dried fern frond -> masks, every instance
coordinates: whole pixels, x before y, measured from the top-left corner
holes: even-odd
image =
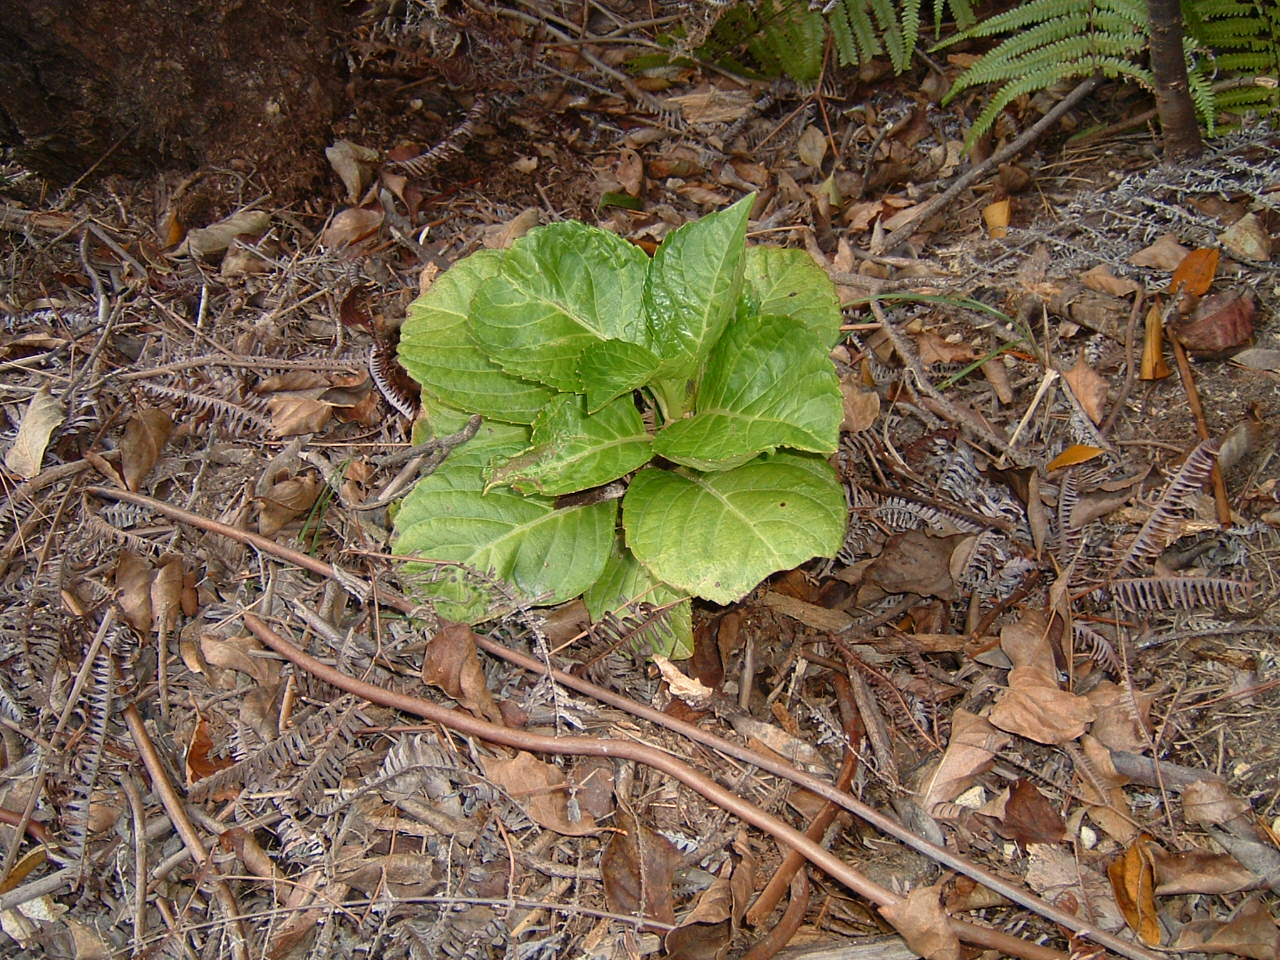
[[[250,402],[234,401],[207,393],[142,380],[138,385],[143,391],[155,396],[176,401],[186,409],[196,414],[209,414],[215,422],[233,430],[271,435],[273,429],[269,411],[261,398],[253,398]]]
[[[426,179],[442,164],[461,155],[462,150],[474,134],[475,128],[488,110],[489,102],[485,97],[477,97],[461,122],[456,125],[442,140],[429,150],[407,160],[394,163],[391,166],[420,179]]]
[[[1092,661],[1101,665],[1113,675],[1119,675],[1122,671],[1122,664],[1113,644],[1108,638],[1079,621],[1073,620],[1071,624],[1074,646],[1085,653]]]
[[[1068,468],[1060,483],[1055,516],[1056,525],[1054,545],[1054,555],[1061,569],[1067,569],[1071,567],[1082,550],[1083,540],[1083,529],[1074,522],[1074,513],[1079,502],[1079,485],[1075,468]]]
[[[1201,487],[1211,472],[1219,451],[1217,442],[1205,439],[1190,453],[1168,484],[1146,521],[1113,570],[1115,574],[1131,573],[1155,559],[1180,532],[1181,513],[1190,497]]]
[[[1251,583],[1223,578],[1164,576],[1115,580],[1095,591],[1094,595],[1101,597],[1109,595],[1124,609],[1134,612],[1185,610],[1216,606],[1243,606],[1252,596],[1255,588]]]

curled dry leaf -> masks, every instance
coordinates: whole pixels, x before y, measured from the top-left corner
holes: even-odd
[[[422,667],[422,682],[438,687],[472,713],[493,723],[503,724],[502,716],[486,683],[483,668],[478,657],[474,633],[466,624],[447,622],[435,634],[428,643]]]
[[[322,234],[322,243],[331,250],[358,247],[378,233],[386,213],[379,207],[375,208],[350,207],[339,212]]]
[[[39,473],[46,449],[52,433],[65,419],[65,408],[61,400],[52,396],[46,387],[42,386],[33,394],[20,423],[17,435],[5,456],[5,466],[23,479],[29,479]]]
[[[1253,321],[1256,311],[1256,301],[1249,291],[1223,291],[1207,296],[1199,301],[1189,316],[1174,318],[1170,324],[1170,335],[1192,354],[1207,359],[1223,359],[1252,342],[1254,333]]]
[[[1193,893],[1213,895],[1231,893],[1256,887],[1261,879],[1229,854],[1200,848],[1173,852],[1152,848],[1156,882],[1156,895],[1163,896]]]
[[[201,258],[224,252],[236,238],[241,236],[258,237],[265,233],[270,225],[270,217],[266,212],[255,210],[242,210],[207,227],[190,230],[183,241],[174,252],[174,256],[185,255],[194,258]]]
[[[993,766],[995,755],[1009,743],[1011,738],[991,725],[985,718],[960,708],[954,712],[949,743],[937,767],[921,786],[921,805],[930,815],[938,804],[951,801],[968,789],[978,777]]]
[[[1116,769],[1109,750],[1092,736],[1084,736],[1081,741],[1082,753],[1078,751],[1071,753],[1077,765],[1076,773],[1078,794],[1085,803],[1091,819],[1111,837],[1121,844],[1128,844],[1139,833],[1122,786],[1128,782]]]
[[[540,218],[540,210],[534,206],[523,210],[509,221],[485,227],[481,234],[481,241],[485,248],[504,250],[534,227],[538,226]]]
[[[379,160],[378,152],[370,148],[345,140],[340,140],[325,149],[326,158],[343,183],[346,191],[346,202],[352,204],[358,203],[366,187],[371,180],[373,167]]]
[[[926,960],[960,960],[959,941],[941,904],[941,885],[915,887],[898,903],[880,907],[879,912],[893,925],[910,947]]]
[[[1170,375],[1171,371],[1164,357],[1164,339],[1161,309],[1154,305],[1148,310],[1145,321],[1144,343],[1140,366],[1140,379],[1145,381],[1163,379]]]
[[[1155,884],[1152,848],[1154,844],[1151,837],[1141,833],[1123,853],[1108,865],[1107,874],[1112,886],[1113,895],[1128,925],[1146,945],[1155,946],[1161,942],[1161,932],[1154,895]]]
[[[983,221],[989,237],[999,239],[1006,237],[1011,217],[1011,201],[1007,198],[986,205],[982,212]]]
[[[1098,292],[1118,297],[1129,296],[1141,289],[1141,285],[1131,279],[1116,277],[1108,265],[1100,264],[1079,275],[1079,280],[1087,287]]]
[[[1139,251],[1130,257],[1128,261],[1133,266],[1147,267],[1173,272],[1184,260],[1190,251],[1178,243],[1175,236],[1166,233],[1153,244]]]
[[[160,453],[172,430],[173,424],[168,413],[157,408],[148,407],[135,410],[126,425],[121,442],[121,472],[127,488],[132,491],[139,491],[141,482],[149,473],[159,459]]]
[[[634,813],[625,808],[619,808],[620,831],[614,833],[601,855],[600,868],[606,901],[613,912],[629,915],[639,915],[665,923],[674,923],[673,887],[676,870],[680,863],[679,852],[666,838],[644,825]]]
[[[563,835],[580,836],[597,832],[595,819],[576,805],[571,812],[566,778],[560,767],[540,760],[528,752],[517,752],[514,757],[482,758],[486,777],[510,794],[532,820],[540,825]]]
[[[1271,259],[1273,245],[1271,237],[1261,219],[1254,213],[1249,213],[1219,235],[1218,239],[1232,256],[1238,259],[1259,263],[1265,263]]]
[[[732,939],[740,913],[735,914],[735,899],[732,887],[733,863],[726,860],[713,883],[700,894],[692,909],[675,929],[668,932],[662,940],[667,953],[665,960],[718,960],[723,957]]]
[[[310,475],[282,480],[272,484],[258,500],[259,511],[258,530],[264,536],[273,536],[290,523],[309,511],[316,501],[320,486],[316,478]]]
[[[152,612],[152,625],[162,636],[170,634],[176,624],[182,611],[182,599],[184,575],[182,559],[176,556],[169,556],[156,571],[150,587],[150,596]]]

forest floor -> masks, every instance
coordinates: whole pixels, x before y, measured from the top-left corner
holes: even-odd
[[[1280,271],[1269,251],[1280,228],[1280,133],[1257,124],[1216,142],[1194,163],[1161,167],[1150,129],[1068,139],[1145,108],[1137,91],[1101,85],[1036,141],[933,210],[925,206],[976,161],[959,149],[975,100],[939,106],[951,68],[830,74],[817,93],[701,67],[671,68],[623,85],[568,44],[541,47],[490,25],[429,85],[450,38],[406,33],[404,24],[362,34],[351,111],[335,131],[326,183],[273,185],[240,168],[96,182],[54,193],[14,166],[0,170],[0,403],[5,411],[0,519],[0,954],[11,957],[879,957],[1087,957],[1093,941],[1135,959],[1175,951],[1275,958],[1280,818],[1280,471],[1277,456]],[[749,241],[805,248],[834,280],[848,337],[833,353],[847,413],[835,462],[851,509],[841,553],[774,576],[735,605],[696,607],[693,657],[672,664],[615,642],[576,602],[462,630],[403,603],[389,515],[412,424],[371,378],[366,359],[443,269],[477,249],[506,247],[538,223],[581,218],[652,250],[670,230],[754,192]],[[345,693],[277,652],[285,640],[365,683],[505,726],[518,746],[537,733],[568,737],[563,752],[516,753],[412,705]],[[995,140],[1009,141],[1057,101],[1035,98],[1009,109]],[[618,29],[601,62],[614,71],[653,34]],[[589,756],[603,739],[628,743],[622,754]],[[1005,212],[1010,229],[997,239],[983,217]]]

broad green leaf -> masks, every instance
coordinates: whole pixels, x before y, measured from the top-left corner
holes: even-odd
[[[669,381],[694,379],[735,312],[742,284],[747,218],[755,197],[752,193],[727,209],[680,227],[665,238],[649,265],[644,287],[644,306],[649,348],[665,361],[659,375]]]
[[[621,619],[649,615],[655,607],[661,610],[639,639],[648,644],[649,652],[660,654],[676,660],[687,659],[693,653],[692,608],[688,595],[654,579],[648,571],[621,542],[620,538],[615,538],[614,547],[600,577],[582,596],[593,622],[599,623],[608,615]]]
[[[582,354],[579,370],[582,386],[587,398],[587,409],[593,412],[624,393],[628,393],[648,383],[660,364],[659,359],[643,346],[621,340],[607,340],[590,344]]]
[[[805,250],[762,246],[747,247],[744,277],[744,293],[753,301],[760,315],[782,315],[799,319],[829,348],[839,341],[842,315],[835,287],[825,271],[816,264]]]
[[[623,523],[628,547],[656,578],[679,589],[723,605],[738,600],[769,574],[794,567],[815,556],[833,556],[842,543],[846,517],[844,495],[833,470],[821,457],[779,452],[725,472],[700,474],[691,471],[641,470],[633,480],[623,502]]]
[[[569,220],[534,229],[512,245],[503,258],[501,269],[481,284],[471,305],[471,332],[492,359],[510,374],[544,383],[564,392],[581,392],[579,364],[584,349],[601,340],[618,339],[636,342],[643,341],[641,295],[648,258],[638,247],[605,230]]]
[[[838,381],[826,345],[797,318],[771,316],[739,318],[729,327],[712,352],[696,396],[693,417],[672,422],[654,437],[654,452],[670,460],[700,470],[727,470],[781,446],[827,454],[835,451],[843,410]]]
[[[460,261],[436,279],[431,288],[410,306],[398,348],[400,362],[428,396],[457,408],[513,423],[530,423],[554,394],[544,386],[507,374],[481,351],[468,331],[468,313],[477,286],[500,270],[503,253],[483,250]]]
[[[595,413],[587,414],[585,397],[573,394],[562,394],[547,407],[535,422],[531,446],[490,471],[489,483],[511,486],[522,492],[561,495],[605,484],[637,469],[652,458],[651,439],[631,395],[619,397]]]
[[[477,438],[455,451],[440,469],[419,481],[397,514],[394,552],[466,566],[489,578],[488,583],[452,566],[433,571],[425,565],[407,564],[407,574],[429,572],[440,577],[420,584],[418,592],[435,601],[439,614],[451,619],[476,622],[510,611],[515,603],[555,604],[577,596],[598,578],[608,557],[617,513],[612,501],[557,511],[551,499],[500,490],[483,493],[485,466],[496,456],[510,456],[523,446],[507,437]]]

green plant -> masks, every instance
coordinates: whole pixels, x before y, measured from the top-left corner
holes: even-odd
[[[1195,0],[1183,4],[1184,20],[1187,33],[1195,42],[1195,62],[1191,71],[1192,91],[1199,102],[1201,90],[1208,90],[1211,100],[1197,107],[1202,116],[1212,118],[1216,110],[1256,109],[1264,113],[1280,109],[1280,88],[1275,81],[1280,80],[1280,5],[1270,0]],[[1272,83],[1250,83],[1215,92],[1210,85],[1216,76],[1245,78],[1259,76],[1270,79]]]
[[[840,311],[831,282],[803,251],[745,245],[750,198],[671,232],[651,260],[639,248],[600,228],[570,221],[537,228],[503,252],[481,251],[452,266],[413,306],[401,333],[400,361],[422,387],[425,407],[440,433],[455,429],[469,413],[486,417],[480,432],[412,490],[396,517],[397,552],[469,567],[507,585],[518,603],[555,604],[582,594],[593,619],[645,602],[676,610],[670,639],[678,649],[689,640],[689,596],[725,603],[737,600],[768,574],[838,550],[845,526],[844,494],[825,456],[835,451],[843,407],[829,351],[839,337]],[[444,616],[476,622],[504,612],[514,601],[479,578],[458,575],[424,584]],[[632,473],[618,512],[618,501],[591,494]]]

